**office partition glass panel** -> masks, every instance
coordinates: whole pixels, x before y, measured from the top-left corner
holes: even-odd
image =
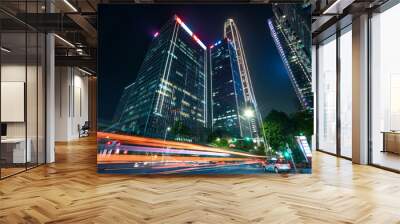
[[[31,153],[30,154],[30,160],[27,164],[28,168],[33,167],[37,165],[38,155],[38,141],[37,137],[38,127],[38,108],[37,106],[38,90],[37,86],[38,82],[38,66],[37,66],[39,58],[38,57],[38,37],[37,33],[29,30],[27,33],[27,76],[26,87],[27,121],[27,142],[29,145]]]
[[[393,169],[400,170],[400,76],[400,65],[399,61],[400,43],[400,32],[396,28],[400,19],[400,3],[384,12],[374,15],[371,20],[372,37],[371,38],[372,43],[371,56],[372,61],[371,84],[371,119],[372,163],[378,165]]]
[[[0,106],[1,114],[1,136],[2,136],[0,148],[0,179],[36,166],[45,162],[45,61],[46,57],[45,46],[46,42],[45,35],[38,30],[1,12],[0,13],[0,37],[1,55],[0,60],[1,72],[0,78],[1,84],[0,88],[1,92]],[[15,10],[18,8],[20,18],[24,17],[24,12],[33,13],[44,12],[45,8],[43,8],[45,1],[21,1],[16,4],[14,2],[0,3],[0,6],[13,5]],[[39,19],[39,17],[33,17],[27,22],[39,22],[31,20]]]
[[[332,153],[336,153],[336,83],[336,36],[333,36],[320,44],[318,50],[318,113],[318,149]]]
[[[340,149],[341,155],[350,158],[352,157],[352,37],[351,26],[350,26],[343,30],[339,40],[340,42],[340,102],[340,142],[341,144]]]
[[[38,36],[38,74],[37,78],[38,86],[37,85],[38,95],[37,99],[38,103],[37,108],[38,121],[37,126],[38,124],[38,137],[37,135],[38,143],[37,142],[38,149],[38,164],[42,164],[45,163],[45,124],[45,86],[46,88],[45,81],[45,64],[46,56],[45,47],[46,41],[44,33],[39,33]]]
[[[2,32],[1,37],[1,97],[1,118],[2,128],[1,151],[1,173],[2,177],[8,176],[22,171],[26,169],[26,162],[31,162],[31,152],[30,143],[27,144],[26,108],[26,92],[27,88],[26,83],[27,68],[26,64],[27,58],[26,32]]]

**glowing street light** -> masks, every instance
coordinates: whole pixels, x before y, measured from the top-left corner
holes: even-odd
[[[256,115],[254,115],[254,111],[252,109],[248,108],[244,110],[244,116],[247,118],[252,118]]]
[[[167,127],[165,131],[164,140],[165,143],[167,136],[168,133],[171,129],[171,127]]]

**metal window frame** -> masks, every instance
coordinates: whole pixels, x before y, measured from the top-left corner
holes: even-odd
[[[342,35],[341,31],[347,28],[351,23],[342,28],[336,27],[336,33],[330,35],[323,39],[318,41],[316,45],[316,94],[316,108],[315,112],[316,120],[316,150],[334,156],[352,161],[353,159],[342,155],[341,151],[340,138],[341,127],[340,124],[340,85],[340,61],[340,36]],[[318,50],[320,43],[328,39],[335,34],[336,46],[337,50],[336,53],[337,63],[336,67],[337,69],[336,73],[337,77],[336,83],[337,87],[336,98],[337,105],[336,106],[336,125],[337,129],[336,144],[337,148],[336,153],[331,153],[319,148],[319,115],[318,111],[319,105],[319,62],[318,64],[319,56]],[[367,141],[368,141],[367,164],[368,165],[392,172],[400,173],[400,170],[395,169],[377,164],[373,163],[373,152],[372,129],[372,92],[373,94],[372,85],[372,25],[371,21],[374,13],[382,13],[400,3],[400,0],[390,0],[379,7],[370,10],[366,10],[368,17],[367,44],[368,48],[367,59],[367,89],[367,115],[368,119],[367,130],[368,134]]]
[[[368,26],[367,35],[367,47],[368,45],[367,54],[367,67],[368,65],[367,74],[367,106],[368,107],[367,116],[368,121],[367,128],[367,134],[368,148],[367,157],[368,155],[367,161],[368,165],[385,170],[396,173],[400,173],[400,169],[396,169],[381,165],[373,162],[373,156],[372,119],[373,114],[372,111],[372,104],[373,106],[372,97],[373,92],[372,83],[372,52],[373,54],[372,43],[373,40],[372,35],[372,19],[374,18],[373,13],[383,13],[388,10],[397,5],[400,4],[400,0],[389,0],[380,6],[374,9],[367,12],[368,13],[367,28]]]
[[[343,27],[336,26],[336,31],[330,35],[323,39],[319,40],[316,46],[316,52],[315,56],[316,64],[316,89],[315,94],[316,106],[315,110],[316,122],[316,151],[322,152],[331,155],[348,160],[352,161],[352,158],[342,155],[341,142],[341,124],[340,107],[341,99],[340,95],[341,91],[340,84],[341,79],[340,50],[340,45],[341,39],[340,41],[341,36],[347,32],[352,32],[350,31],[342,32],[347,29],[353,24],[351,23]],[[319,72],[319,55],[318,51],[321,43],[333,37],[336,36],[330,41],[336,41],[336,62],[335,60],[336,66],[336,117],[336,152],[334,153],[327,151],[323,149],[320,149],[319,144],[319,121],[320,123],[319,114],[319,89],[320,85],[319,80],[320,75]]]
[[[0,10],[4,13],[20,22],[24,25],[24,32],[22,32],[25,36],[25,77],[24,94],[25,98],[24,100],[25,138],[25,169],[11,174],[6,176],[2,176],[2,169],[0,166],[0,181],[19,174],[38,167],[47,163],[47,109],[47,78],[48,73],[47,68],[47,39],[46,37],[48,33],[46,32],[41,32],[28,24],[20,20],[7,12],[8,11]],[[27,131],[28,127],[27,110],[27,80],[28,53],[27,55],[28,47],[28,30],[33,30],[36,34],[36,58],[36,107],[36,138],[37,142],[36,163],[32,166],[28,167],[27,156],[27,143],[28,135]],[[39,64],[39,34],[44,34],[42,43],[44,44],[43,56],[44,60],[44,68],[42,68],[42,74],[44,81],[44,93],[43,106],[45,110],[43,111],[44,115],[43,119],[44,127],[44,146],[43,154],[44,159],[43,163],[39,163],[39,121],[39,84],[38,80],[39,70],[38,68]],[[0,53],[0,69],[2,65],[2,57]],[[0,46],[1,44],[1,38],[3,32],[0,32]],[[38,10],[39,1],[37,0],[36,3],[37,3],[36,8]],[[2,150],[1,143],[0,145],[0,159]],[[25,4],[25,9],[27,12],[27,4]],[[0,70],[0,83],[1,81],[1,68]],[[1,122],[1,114],[0,116],[0,124]],[[47,6],[46,9],[47,12]]]

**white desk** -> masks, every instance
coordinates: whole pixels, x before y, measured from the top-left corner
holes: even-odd
[[[14,145],[13,149],[12,162],[15,163],[20,163],[31,162],[31,145],[32,143],[30,138],[27,138],[27,143],[26,152],[25,149],[25,138],[4,138],[6,139],[1,139],[1,143],[2,145],[6,145],[7,147],[10,145]]]

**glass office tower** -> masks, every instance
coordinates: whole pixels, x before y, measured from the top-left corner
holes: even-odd
[[[297,5],[274,5],[272,9],[275,18],[268,20],[268,25],[276,46],[287,70],[290,79],[297,96],[303,109],[308,110],[313,110],[313,101],[311,65],[311,35],[310,26],[311,22],[309,18],[308,10],[304,9]],[[304,15],[300,13],[304,11]]]
[[[235,49],[231,41],[225,38],[224,40],[218,42],[210,47],[211,84],[212,94],[212,127],[213,131],[218,130],[223,130],[228,132],[233,137],[251,137],[250,126],[250,121],[245,118],[243,114],[246,106],[245,102],[245,98],[240,77],[239,67]]]
[[[202,141],[205,134],[205,129],[207,126],[207,106],[206,47],[198,38],[182,21],[178,16],[175,16],[162,27],[160,31],[154,34],[153,40],[150,45],[133,86],[125,89],[129,93],[124,93],[127,101],[122,110],[118,126],[118,131],[130,134],[141,135],[150,137],[174,139],[178,134],[168,133],[176,126],[184,127],[191,133],[185,133],[185,141],[198,142]]]
[[[251,126],[251,133],[252,137],[258,141],[258,142],[263,139],[260,133],[260,129],[262,128],[262,118],[258,108],[252,84],[252,82],[248,66],[244,49],[239,31],[233,19],[228,19],[224,24],[224,38],[227,38],[231,40],[233,45],[236,52],[239,70],[241,82],[245,98],[246,105],[247,111],[251,110],[253,112],[247,114],[249,115],[248,119],[250,120]]]
[[[133,89],[135,82],[134,82],[129,85],[125,87],[120,98],[114,114],[112,121],[113,124],[118,125],[119,122],[121,118],[122,113],[126,105],[129,100],[130,94]]]

